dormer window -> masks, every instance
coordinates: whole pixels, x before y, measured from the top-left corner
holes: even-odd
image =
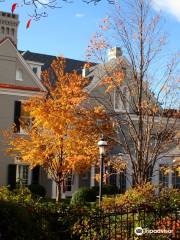
[[[32,69],[35,74],[37,74],[38,68],[37,67],[33,67]]]
[[[38,77],[39,78],[41,78],[41,67],[43,64],[31,62],[28,62],[32,70]]]
[[[16,72],[16,80],[19,81],[23,81],[23,73],[21,69],[17,69]]]
[[[116,88],[114,91],[114,110],[117,111],[123,111],[128,110],[128,91],[127,86],[123,86],[123,87]]]

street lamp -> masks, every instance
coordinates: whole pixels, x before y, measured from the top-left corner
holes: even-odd
[[[107,142],[104,140],[103,135],[98,143],[100,156],[100,174],[99,189],[99,206],[101,206],[102,196],[103,179],[103,174],[104,162],[104,158],[106,151]]]

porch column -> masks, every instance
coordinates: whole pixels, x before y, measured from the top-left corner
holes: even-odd
[[[96,186],[95,185],[95,167],[93,164],[91,167],[90,183],[90,187]]]
[[[55,181],[52,180],[52,193],[51,197],[52,199],[56,199],[57,190]]]

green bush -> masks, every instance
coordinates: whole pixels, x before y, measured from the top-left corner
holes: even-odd
[[[7,240],[11,239],[22,240],[26,239],[27,240],[38,239],[38,232],[39,232],[35,225],[31,215],[28,211],[26,207],[23,206],[13,202],[0,201],[0,217],[1,215],[0,224],[0,231],[1,235],[0,239]]]
[[[117,195],[114,197],[104,197],[103,200],[103,206],[109,208],[114,207],[114,205],[121,207],[136,207],[145,204],[149,205],[153,205],[155,201],[155,190],[154,186],[150,183],[147,183],[147,184],[128,189],[124,194]]]
[[[162,188],[158,196],[157,202],[156,200],[154,206],[157,209],[161,209],[161,211],[164,207],[164,209],[168,209],[171,208],[171,209],[175,208],[180,207],[180,191],[179,189],[167,188]]]
[[[95,202],[96,200],[96,191],[94,189],[90,188],[80,188],[75,192],[74,193],[71,200],[71,204],[74,205],[84,205],[88,202]]]
[[[118,190],[117,186],[113,185],[108,184],[104,185],[103,184],[102,193],[104,195],[114,195],[114,194],[118,193]],[[99,195],[99,186],[95,186],[91,188],[96,192],[96,195]]]
[[[46,195],[46,190],[45,189],[42,185],[36,184],[32,184],[28,186],[28,188],[31,192],[32,194],[36,196],[43,197],[43,199]]]
[[[30,203],[32,200],[33,202],[31,193],[29,189],[25,187],[18,188],[13,190],[10,190],[9,187],[1,187],[0,190],[0,201],[9,201],[19,203]]]

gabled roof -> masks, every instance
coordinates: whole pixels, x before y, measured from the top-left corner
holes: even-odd
[[[30,75],[33,82],[38,87],[34,87],[28,86],[27,87],[22,85],[22,86],[15,87],[15,85],[6,83],[2,84],[1,84],[0,88],[7,89],[13,89],[31,91],[37,91],[42,92],[46,91],[46,89],[39,79],[27,63],[22,56],[22,55],[17,49],[13,43],[11,39],[7,38],[0,42],[0,47],[6,46],[7,45],[9,50],[14,51],[16,57],[27,73]]]
[[[89,77],[92,79],[90,83],[87,87],[86,89],[90,92],[94,90],[103,79],[103,78],[107,76],[107,73],[113,72],[118,66],[128,66],[130,67],[129,63],[125,57],[123,56],[120,57],[115,59],[112,59],[107,62],[98,64],[93,66],[89,68],[89,74],[86,76]]]
[[[42,70],[48,69],[50,66],[53,60],[56,59],[56,56],[44,54],[38,53],[36,53],[28,51],[22,52],[24,51],[18,51],[22,54],[23,58],[27,61],[33,61],[31,62],[43,63]],[[81,73],[85,63],[87,63],[88,62],[77,60],[72,59],[68,58],[65,58],[66,62],[66,66],[65,71],[68,72],[72,72],[74,70],[78,72],[79,74]],[[94,63],[93,65],[95,65]]]

